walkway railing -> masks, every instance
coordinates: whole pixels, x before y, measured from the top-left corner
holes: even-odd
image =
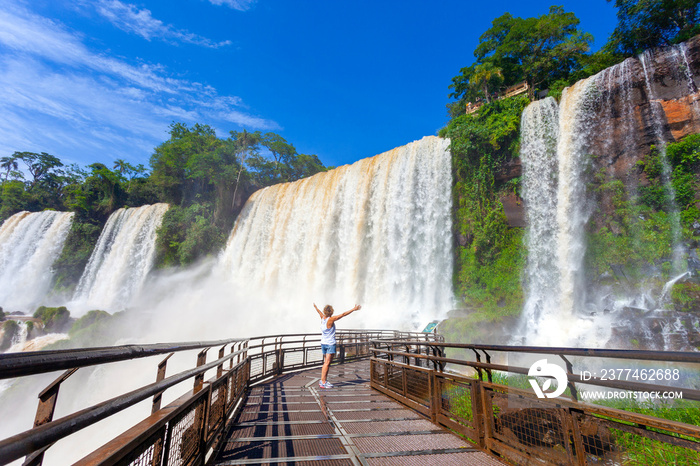
[[[613,465],[700,464],[700,427],[689,422],[700,423],[700,391],[696,389],[700,375],[700,353],[665,352],[452,344],[396,340],[373,342],[371,365],[371,386],[430,418],[434,422],[462,435],[478,446],[517,464],[598,464]],[[674,404],[655,400],[645,403],[626,402],[624,410],[580,401],[592,395],[618,400],[658,393],[683,397]],[[564,396],[548,397],[549,378],[561,377],[568,388]],[[686,421],[670,420],[654,415],[664,410],[677,410],[668,416]],[[543,398],[536,396],[535,385],[541,390]],[[561,368],[553,370],[554,362],[560,361]],[[632,412],[648,408],[646,414]]]
[[[66,371],[40,393],[34,428],[0,441],[0,465],[25,457],[24,465],[40,465],[47,449],[56,442],[138,403],[152,397],[151,415],[138,424],[81,460],[78,464],[190,465],[203,463],[218,447],[238,409],[243,405],[248,389],[251,385],[282,373],[322,365],[322,358],[319,335],[297,334],[202,342],[127,346],[18,353],[0,355],[0,379],[14,378],[62,370]],[[155,368],[156,382],[55,420],[53,418],[61,384],[80,368],[159,355],[167,355]],[[417,338],[435,341],[436,335],[377,330],[338,331],[338,351],[336,363],[367,357],[371,340]],[[194,368],[166,377],[167,361],[175,353],[198,350]],[[193,389],[161,409],[162,396],[165,390],[188,380],[193,383]],[[218,350],[217,358],[207,363],[207,353],[213,349]],[[204,382],[208,372],[214,375]]]

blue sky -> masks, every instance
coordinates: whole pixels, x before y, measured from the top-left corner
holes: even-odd
[[[2,0],[0,7],[0,157],[19,151],[45,151],[60,157],[64,162],[84,165],[98,161],[110,166],[116,158],[146,165],[154,147],[166,139],[170,122],[205,123],[214,127],[222,138],[231,130],[272,131],[284,136],[300,153],[317,154],[326,165],[348,164],[435,133],[447,122],[448,85],[461,68],[471,63],[480,36],[490,25],[492,20],[506,12],[523,17],[545,14],[552,2],[536,1],[502,2],[391,0],[317,0]],[[595,35],[594,50],[603,45],[616,23],[614,7],[604,0],[554,2],[579,16],[581,29]]]

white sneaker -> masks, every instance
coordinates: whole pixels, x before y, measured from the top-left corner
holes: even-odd
[[[333,388],[334,386],[334,385],[327,381],[326,380],[325,387],[326,388]]]

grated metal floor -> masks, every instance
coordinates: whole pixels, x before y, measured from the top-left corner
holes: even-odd
[[[420,415],[369,387],[369,361],[332,366],[328,380],[336,386],[331,389],[319,389],[320,368],[282,376],[252,389],[234,428],[215,461],[216,465],[259,464],[288,464],[318,466],[325,465],[476,465],[495,466],[504,464],[465,441],[433,424]]]

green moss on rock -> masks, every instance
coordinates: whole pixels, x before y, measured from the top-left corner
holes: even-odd
[[[65,306],[57,307],[50,307],[42,306],[37,309],[33,315],[36,318],[41,319],[44,325],[44,330],[48,332],[65,332],[70,326],[72,322],[69,311]]]

